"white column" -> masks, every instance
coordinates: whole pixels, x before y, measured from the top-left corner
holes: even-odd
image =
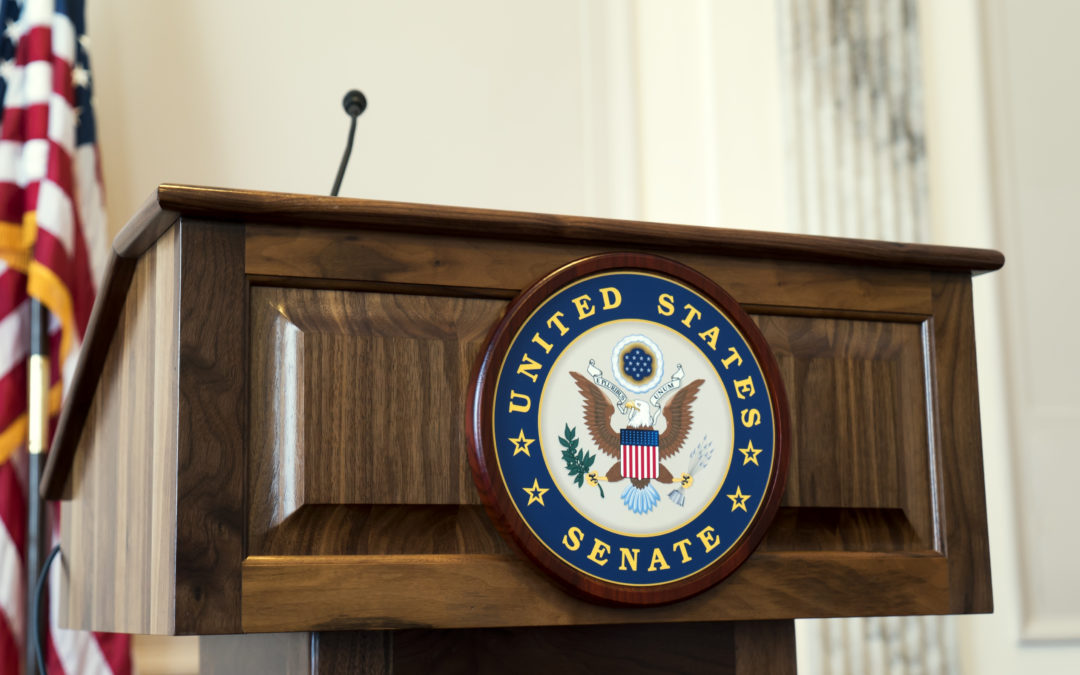
[[[916,0],[777,0],[781,80],[790,228],[805,233],[926,243],[930,238],[920,46]],[[935,675],[958,672],[951,617],[890,617],[797,621],[799,671],[806,674]]]

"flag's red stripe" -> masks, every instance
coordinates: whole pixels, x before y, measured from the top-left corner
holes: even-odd
[[[13,269],[8,268],[0,276],[0,319],[4,318],[7,314],[19,307],[26,298],[25,287],[25,275]]]
[[[54,58],[52,62],[53,70],[53,92],[61,96],[69,105],[74,106],[74,89],[72,83],[72,67],[70,63],[65,60],[58,58]]]
[[[0,139],[17,142],[35,138],[48,138],[49,107],[47,103],[36,103],[25,108],[13,107],[4,110],[3,119],[3,127]]]
[[[90,256],[84,235],[83,225],[79,216],[77,209],[75,209],[75,235],[74,240],[75,248],[73,260],[74,267],[72,276],[74,281],[74,286],[69,287],[74,305],[74,312],[77,334],[81,342],[85,336],[92,310],[94,305],[97,285],[90,262]]]
[[[36,209],[39,186],[36,180],[24,189],[13,183],[5,182],[0,182],[0,220],[9,223],[21,223],[25,212]]]
[[[132,671],[131,646],[131,636],[123,634],[93,633],[103,654],[112,671],[116,675],[130,675]]]
[[[29,30],[19,39],[16,51],[16,65],[25,65],[34,61],[48,61],[52,59],[52,32],[50,26],[38,26]]]
[[[22,219],[25,211],[25,194],[23,189],[12,183],[0,182],[0,222],[11,224],[21,224]]]
[[[46,671],[49,673],[57,673],[63,675],[78,675],[75,673],[66,673],[57,651],[55,643],[52,637],[52,632],[50,628],[47,628],[46,642],[44,647],[45,651],[44,657],[46,662]]]
[[[54,141],[50,140],[48,167],[46,177],[58,185],[69,198],[74,210],[74,187],[72,175],[72,159],[64,148]]]
[[[26,387],[27,381],[26,368],[21,365],[16,365],[7,373],[0,377],[0,431],[4,430],[26,410]]]
[[[0,523],[7,531],[19,554],[20,560],[24,559],[26,520],[27,515],[22,486],[17,476],[14,463],[9,461],[0,466]]]
[[[13,632],[11,628],[8,624],[6,616],[0,611],[0,673],[20,673],[20,649]],[[8,579],[0,579],[0,583],[9,583]]]

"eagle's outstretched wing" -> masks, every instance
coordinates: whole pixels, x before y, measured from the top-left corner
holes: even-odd
[[[576,372],[569,373],[574,379],[584,399],[585,422],[589,432],[599,449],[610,456],[618,458],[620,454],[620,437],[618,432],[614,431],[611,422],[616,412],[615,407],[601,389],[587,378]]]
[[[692,425],[693,417],[690,404],[695,400],[704,380],[698,379],[681,388],[672,398],[664,410],[664,416],[667,423],[666,429],[659,439],[659,457],[662,461],[675,454],[680,450],[686,439]]]

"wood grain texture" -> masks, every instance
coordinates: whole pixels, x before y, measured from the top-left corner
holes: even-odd
[[[397,418],[380,418],[377,431],[328,429],[344,419],[367,419],[350,397],[364,400],[355,362],[380,358],[398,372],[430,378],[431,400],[393,381],[379,380],[393,409],[422,420],[433,401],[448,402],[447,419],[461,419],[466,391],[460,368],[510,298],[545,273],[584,255],[627,246],[626,223],[325,200],[307,197],[165,191],[122,239],[94,316],[71,399],[85,409],[65,409],[44,489],[68,498],[64,529],[67,623],[73,626],[160,633],[590,624],[988,611],[992,609],[969,274],[933,272],[964,263],[966,271],[1000,265],[1000,255],[977,251],[974,259],[945,251],[904,249],[757,237],[646,225],[637,251],[666,236],[662,250],[718,282],[754,314],[777,357],[793,403],[793,451],[789,495],[757,552],[719,587],[679,604],[630,612],[588,604],[563,594],[505,547],[462,475],[463,441],[441,427],[436,444],[415,429],[392,429]],[[310,474],[308,448],[284,442],[289,428],[307,435],[309,418],[319,420]],[[267,293],[288,309],[285,320],[255,308]],[[366,442],[385,454],[377,459],[354,451]],[[840,247],[820,255],[799,250],[809,244]],[[199,221],[194,215],[212,211],[228,222]],[[276,358],[278,371],[255,372]],[[386,445],[406,448],[387,457]]]
[[[177,345],[179,290],[179,245],[174,231],[167,232],[133,267],[131,288],[115,317],[116,335],[96,366],[101,375],[95,376],[96,394],[85,412],[86,422],[74,463],[62,525],[63,562],[60,625],[139,633],[173,633],[175,571],[176,493]]]
[[[395,231],[348,234],[330,229],[253,225],[247,226],[247,272],[256,276],[321,283],[332,288],[344,281],[377,284],[420,284],[433,287],[485,290],[506,296],[515,294],[549,273],[573,261],[614,250],[656,251],[632,242],[624,234],[618,244],[554,243],[547,241],[508,241],[490,237],[417,236]],[[696,249],[684,251],[665,251],[665,255],[694,268],[712,279],[744,305],[883,312],[929,314],[931,306],[928,273],[912,270],[830,267],[802,262],[739,258],[728,255],[708,255]]]
[[[461,394],[468,386],[470,370],[489,327],[505,307],[502,301],[376,293],[351,293],[294,289],[256,289],[252,297],[259,307],[271,306],[287,316],[302,334],[303,410],[303,491],[305,502],[341,504],[465,504],[478,503],[459,442],[465,435],[464,415],[459,415]]]
[[[782,504],[789,506],[889,509],[901,509],[917,538],[917,550],[941,550],[935,520],[938,496],[932,489],[932,455],[928,414],[927,359],[924,347],[925,323],[857,320],[773,315],[756,317],[777,358],[791,401],[793,429],[791,478]]]
[[[796,647],[794,621],[770,621],[740,622],[734,624],[734,654],[735,674],[740,675],[757,675],[767,673],[771,675],[796,675]]]
[[[419,505],[316,505],[302,506],[279,524],[267,527],[262,519],[251,517],[249,521],[249,555],[368,555],[472,553],[479,554],[508,554],[509,548],[494,529],[487,515],[481,506]],[[252,503],[252,516],[258,509],[258,505]]]
[[[319,556],[249,557],[244,563],[243,631],[250,632],[368,629],[423,627],[459,628],[510,625],[520,626],[764,619],[891,614],[939,614],[948,611],[948,572],[946,559],[939,555],[862,553],[758,552],[723,583],[687,600],[664,606],[628,610],[589,603],[560,592],[527,562],[511,555]]]
[[[432,303],[448,309],[489,302],[493,316],[502,308],[498,301],[440,299],[296,289],[254,288],[252,311],[252,436],[249,472],[248,540],[251,554],[493,553],[494,530],[471,512],[448,505],[479,503],[463,462],[464,449],[461,429],[418,443],[410,439],[372,444],[370,437],[361,441],[318,443],[320,453],[353,454],[352,462],[372,456],[369,473],[384,476],[407,476],[432,492],[423,496],[407,480],[380,480],[370,484],[364,470],[348,475],[331,462],[319,471],[355,480],[351,493],[332,493],[313,500],[304,483],[312,464],[305,462],[307,389],[319,390],[327,384],[304,373],[304,336],[324,325],[332,325],[345,353],[363,352],[346,341],[350,334],[360,344],[372,337],[393,341],[395,332],[415,334],[409,315]],[[930,488],[931,457],[928,434],[923,325],[910,315],[900,322],[775,315],[755,316],[779,361],[792,406],[794,454],[784,516],[766,539],[769,550],[935,551],[934,496]],[[464,379],[437,381],[439,406],[411,391],[387,397],[395,402],[394,413],[404,419],[424,419],[437,407],[451,420],[464,419]],[[364,425],[370,380],[340,374],[357,369],[336,366],[319,371],[338,390],[350,386],[331,406],[345,414],[323,419],[322,425],[342,426],[342,416]],[[460,362],[436,366],[404,358],[398,376],[405,382],[426,381],[431,371],[462,374]],[[447,503],[447,509],[422,509],[420,503]],[[336,323],[339,313],[354,317],[350,325]],[[465,354],[469,360],[479,347],[473,342]],[[372,307],[396,306],[393,314]],[[371,317],[385,316],[391,319],[379,324]],[[441,482],[429,482],[434,471]],[[457,348],[442,353],[462,354]]]
[[[81,433],[100,378],[107,355],[115,341],[114,337],[136,267],[137,260],[119,257],[111,252],[101,286],[102,292],[97,296],[88,324],[89,328],[78,358],[72,388],[66,395],[67,404],[62,408],[40,484],[40,494],[46,499],[70,498],[65,489]]]
[[[156,197],[152,196],[132,219],[124,231],[139,240],[129,245],[122,232],[110,252],[107,264],[92,311],[72,382],[72,389],[65,393],[65,404],[60,415],[45,469],[39,487],[42,498],[55,500],[67,497],[64,490],[88,410],[102,374],[101,368],[114,337],[120,312],[124,304],[137,261],[178,219],[177,213],[159,208]]]
[[[535,279],[569,261],[615,248],[662,251],[712,277],[744,305],[816,308],[823,302],[831,310],[929,313],[929,293],[912,275],[919,269],[995,270],[1004,261],[998,252],[810,237],[528,214],[174,186],[161,186],[117,238],[113,248],[121,262],[136,259],[181,215],[221,218],[229,227],[246,220],[248,274],[314,280],[324,285],[334,280],[487,288],[503,294],[524,288]],[[43,489],[52,499],[61,496],[73,448],[81,429],[83,405],[73,406],[54,441],[57,446],[46,472]],[[111,342],[116,308],[125,294],[130,263],[117,264],[117,275],[108,277],[99,294],[102,321],[91,321],[86,346]],[[76,380],[73,398],[86,388],[93,390],[93,366],[100,359],[87,357],[88,375]],[[628,226],[640,233],[631,247],[626,236]],[[831,262],[840,266],[836,270],[814,262]]]
[[[503,309],[503,301],[468,298],[276,288],[252,288],[252,373],[251,450],[248,460],[250,494],[249,535],[254,551],[263,550],[259,539],[271,531],[279,542],[291,537],[272,528],[295,530],[300,519],[310,529],[321,512],[311,512],[284,527],[285,520],[304,505],[479,504],[465,454],[463,393],[468,387],[469,371],[489,326]]]
[[[904,510],[899,508],[781,507],[758,549],[762,551],[855,551],[889,553],[896,552],[929,552],[925,543],[914,530]]]
[[[131,259],[137,259],[180,218],[180,213],[160,206],[159,196],[156,191],[148,197],[113,241],[112,249],[118,256]]]
[[[244,505],[244,452],[247,424],[247,287],[243,272],[243,231],[185,218],[179,224],[180,262],[179,390],[176,487],[178,498],[176,561],[176,632],[189,634],[237,632],[240,624],[240,565],[243,557]]]
[[[580,217],[302,195],[173,185],[160,185],[157,192],[158,207],[187,215],[241,222],[267,222],[284,225],[329,226],[352,231],[392,230],[417,234],[474,238],[479,233],[501,239],[559,243],[588,242],[601,244],[608,249],[626,245],[628,227],[633,229],[636,243],[655,252],[681,250],[716,255],[727,255],[846,264],[968,271],[998,269],[1004,260],[997,251],[750,231],[622,221]]]
[[[934,278],[933,364],[936,419],[937,453],[941,478],[937,488],[943,495],[944,538],[949,561],[950,609],[951,613],[992,612],[993,606],[979,409],[971,280],[967,275],[939,275]]]

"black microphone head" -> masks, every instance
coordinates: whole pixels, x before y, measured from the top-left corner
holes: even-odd
[[[348,115],[352,117],[357,117],[365,111],[367,105],[367,101],[363,93],[356,89],[348,91],[343,100],[343,106]]]

